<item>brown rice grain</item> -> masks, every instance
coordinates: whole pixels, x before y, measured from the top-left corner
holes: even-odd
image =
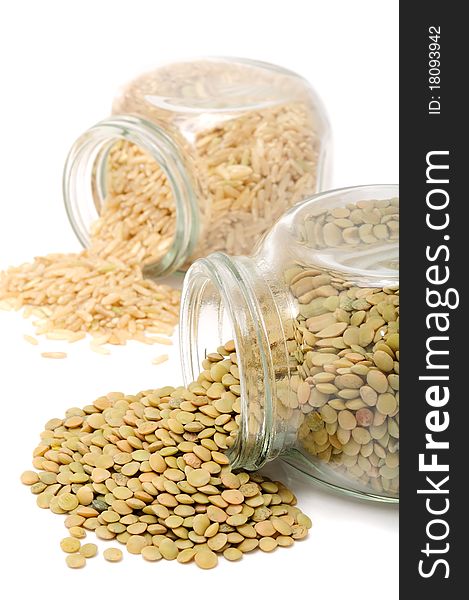
[[[169,359],[169,356],[166,354],[164,354],[157,357],[152,360],[152,364],[157,365],[161,364],[165,362]]]

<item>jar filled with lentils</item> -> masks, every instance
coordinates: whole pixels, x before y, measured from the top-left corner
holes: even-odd
[[[186,380],[190,382],[208,353],[232,338],[237,358],[237,373],[226,373],[222,382],[227,383],[233,374],[241,383],[240,389],[233,389],[233,400],[241,394],[241,409],[238,436],[229,453],[233,466],[254,469],[279,456],[316,480],[347,494],[390,502],[398,501],[399,494],[399,206],[397,185],[350,187],[316,195],[295,206],[280,218],[249,257],[215,253],[194,263],[187,273],[181,307],[181,356]],[[224,397],[229,400],[230,392],[224,390]]]
[[[120,241],[132,240],[136,260],[145,265],[147,276],[160,276],[185,267],[196,258],[218,251],[239,255],[250,252],[256,241],[286,209],[324,187],[327,182],[329,127],[322,104],[308,83],[298,75],[277,66],[250,60],[227,58],[209,58],[169,64],[142,75],[126,85],[114,101],[111,115],[84,133],[72,147],[64,170],[64,199],[72,225],[82,244],[88,246],[91,238],[103,240],[103,250],[114,252]]]

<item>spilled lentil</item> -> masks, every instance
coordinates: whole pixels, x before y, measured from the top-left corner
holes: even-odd
[[[226,453],[233,444],[237,434],[240,411],[240,389],[233,341],[207,357],[198,379],[187,387],[166,387],[130,395],[114,392],[96,399],[90,406],[69,409],[63,418],[54,418],[47,422],[39,444],[33,452],[33,466],[40,472],[26,471],[20,479],[36,494],[38,506],[66,516],[65,523],[71,536],[62,541],[63,550],[71,554],[66,563],[73,568],[81,567],[87,553],[81,545],[82,532],[94,532],[99,539],[116,541],[125,546],[128,553],[141,555],[146,561],[175,560],[181,563],[195,562],[202,569],[214,568],[221,554],[229,560],[239,560],[242,555],[257,548],[269,552],[280,546],[286,547],[305,537],[312,522],[297,508],[295,495],[280,482],[272,481],[258,473],[231,470]],[[104,557],[108,560],[120,560],[117,553],[109,549]]]

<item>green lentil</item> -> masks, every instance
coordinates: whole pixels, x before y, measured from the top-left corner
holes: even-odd
[[[92,543],[87,543],[83,545],[82,545],[80,549],[79,548],[79,553],[86,558],[91,558],[97,555],[98,551],[98,548],[96,544]]]
[[[60,542],[60,546],[63,551],[67,553],[75,553],[79,551],[81,545],[79,540],[75,538],[71,537],[66,537]]]
[[[201,550],[196,553],[194,558],[195,562],[199,568],[206,569],[210,569],[215,567],[218,563],[218,559],[216,554],[210,550]]]
[[[74,569],[78,569],[84,567],[86,563],[86,558],[80,554],[69,554],[66,558],[66,563],[68,567]]]
[[[112,547],[104,550],[103,555],[104,559],[109,562],[119,562],[123,559],[123,554],[121,550],[117,548]]]

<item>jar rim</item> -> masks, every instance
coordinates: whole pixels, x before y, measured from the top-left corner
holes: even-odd
[[[179,333],[183,379],[187,385],[196,379],[205,355],[230,339],[234,339],[237,355],[241,358],[238,363],[241,391],[241,418],[236,443],[227,451],[233,468],[257,469],[279,452],[283,444],[281,433],[275,430],[274,423],[275,372],[270,345],[272,328],[267,328],[258,298],[255,292],[256,286],[264,284],[259,279],[259,274],[252,270],[253,264],[251,258],[239,257],[233,258],[219,252],[196,261],[189,269],[184,280],[181,303]],[[251,417],[254,406],[263,406],[259,419],[254,427]],[[202,344],[200,330],[207,334]],[[209,340],[210,331],[214,331],[213,339]],[[213,319],[215,315],[218,322],[213,326]],[[204,327],[210,321],[212,327]],[[267,294],[272,293],[266,285]]]
[[[164,173],[171,188],[176,210],[175,234],[168,250],[160,260],[146,265],[144,271],[146,277],[154,278],[169,274],[182,267],[189,258],[195,247],[199,234],[200,222],[198,204],[194,187],[181,155],[173,141],[160,127],[141,118],[129,115],[114,115],[97,123],[78,138],[71,148],[65,162],[63,177],[63,197],[66,211],[71,225],[81,244],[86,248],[90,242],[90,234],[89,227],[92,221],[99,217],[99,208],[96,201],[96,194],[104,189],[101,173],[96,173],[96,161],[105,154],[116,141],[124,139],[145,150],[155,161]]]

